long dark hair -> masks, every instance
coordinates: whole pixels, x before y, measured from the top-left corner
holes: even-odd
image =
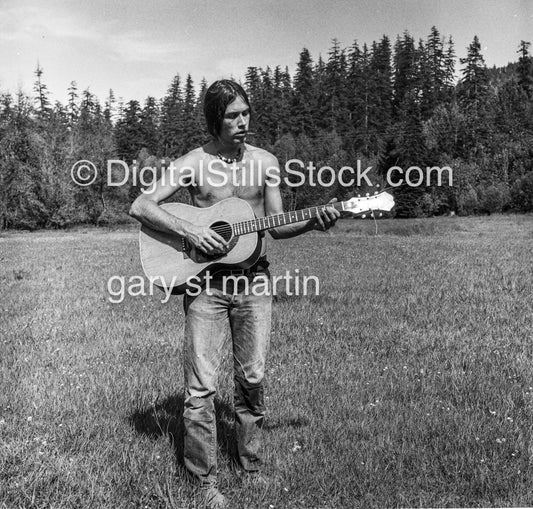
[[[241,97],[250,109],[251,115],[251,109],[248,97],[241,85],[231,80],[224,79],[216,81],[210,85],[205,94],[204,99],[204,115],[206,120],[208,132],[215,137],[219,135],[225,111],[229,104],[238,97]]]

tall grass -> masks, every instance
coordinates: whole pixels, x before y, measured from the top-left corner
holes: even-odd
[[[295,239],[270,243],[273,274],[312,274],[320,279],[319,295],[291,295],[280,287],[274,303],[273,328],[266,389],[268,410],[264,449],[269,487],[252,487],[232,465],[231,358],[227,343],[218,395],[220,483],[235,507],[296,508],[374,507],[521,506],[533,504],[532,460],[533,456],[533,296],[532,287],[533,217],[495,216],[488,218],[441,218],[424,221],[379,221],[377,236],[374,222],[343,221],[329,234],[312,233]],[[112,304],[106,285],[110,277],[141,275],[135,231],[84,230],[66,233],[5,234],[0,240],[1,319],[0,370],[0,506],[70,508],[121,507],[196,507],[195,492],[182,467],[182,361],[183,313],[179,296],[162,305],[163,294],[127,296],[121,304]]]

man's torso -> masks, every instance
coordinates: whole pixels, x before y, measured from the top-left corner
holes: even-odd
[[[265,217],[265,192],[269,175],[278,168],[272,166],[273,156],[265,150],[245,144],[241,160],[234,163],[226,163],[212,153],[209,144],[191,151],[185,158],[185,163],[187,167],[192,169],[192,177],[185,182],[193,205],[202,208],[209,207],[225,199],[232,197],[237,197],[246,201],[252,208],[257,217]],[[263,245],[262,254],[266,252],[266,245]]]

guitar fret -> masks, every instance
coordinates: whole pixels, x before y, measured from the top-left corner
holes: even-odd
[[[342,201],[328,205],[316,206],[298,210],[285,212],[269,216],[265,216],[237,223],[232,225],[234,234],[238,236],[282,226],[293,223],[313,219],[322,210],[327,206],[331,206],[338,210],[349,210],[353,211],[353,205],[350,203]]]

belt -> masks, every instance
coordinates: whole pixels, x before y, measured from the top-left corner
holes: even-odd
[[[267,257],[261,257],[255,264],[248,268],[244,269],[235,268],[235,269],[226,268],[216,272],[216,273],[212,276],[216,278],[220,277],[237,276],[243,276],[247,277],[252,276],[258,273],[268,273],[268,266],[270,265],[266,258]]]

